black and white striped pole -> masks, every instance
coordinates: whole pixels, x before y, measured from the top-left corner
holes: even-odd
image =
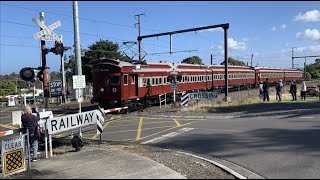
[[[181,98],[181,106],[184,107],[188,106],[189,95],[190,94],[185,91],[183,91]]]

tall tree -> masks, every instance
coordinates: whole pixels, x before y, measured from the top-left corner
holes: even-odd
[[[127,57],[122,53],[120,52],[118,43],[114,43],[114,42],[108,40],[104,40],[100,39],[100,40],[89,46],[85,53],[85,55],[82,59],[82,74],[87,76],[86,77],[86,82],[90,83],[91,81],[92,83],[92,69],[95,64],[99,63],[101,58],[105,58],[118,59],[122,61],[129,61],[128,57]]]
[[[185,59],[183,59],[181,63],[194,64],[196,64],[203,65],[202,60],[200,57],[196,56],[191,56],[193,57],[189,57]]]
[[[235,59],[231,57],[228,58],[228,63],[229,65],[233,65],[246,66],[245,62],[238,60]],[[225,61],[224,61],[220,64],[223,65],[225,64]]]

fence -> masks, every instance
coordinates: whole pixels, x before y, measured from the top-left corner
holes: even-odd
[[[160,108],[161,110],[161,105],[163,101],[165,104],[165,108],[166,106],[167,97],[166,99],[166,93],[164,94],[160,94],[159,96],[159,100]],[[162,96],[164,96],[164,98],[162,101]]]

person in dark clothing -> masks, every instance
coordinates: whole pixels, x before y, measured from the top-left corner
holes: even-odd
[[[283,84],[281,79],[278,84],[276,86],[276,100],[280,102],[281,102],[281,98],[282,94],[281,92],[283,88]]]
[[[264,103],[266,100],[269,102],[269,90],[270,84],[268,80],[268,77],[265,82],[263,84],[263,96],[264,94],[263,99]]]
[[[30,106],[26,105],[24,109],[24,114],[21,116],[22,126],[24,130],[23,134],[24,133],[26,133],[28,128],[29,132],[29,142],[31,146],[31,147],[30,151],[33,152],[33,161],[36,161],[37,159],[38,145],[38,141],[36,135],[37,121],[39,121],[39,118],[36,116],[32,114],[32,110]]]
[[[290,87],[290,92],[292,96],[292,100],[290,101],[297,101],[297,94],[296,96],[297,91],[297,87],[295,81],[292,81]]]

